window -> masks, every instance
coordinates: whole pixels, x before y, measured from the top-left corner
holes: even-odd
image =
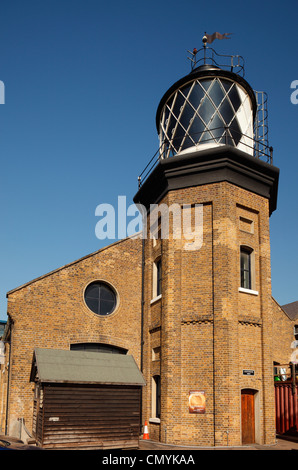
[[[161,390],[160,383],[160,375],[156,375],[152,377],[152,418],[155,418],[160,419],[160,413],[161,405],[160,394]]]
[[[252,289],[252,279],[251,264],[252,251],[250,248],[246,247],[241,247],[240,254],[241,279],[241,287],[245,289]]]
[[[156,283],[156,296],[162,295],[161,294],[161,259],[159,259],[156,263],[156,272],[157,276]]]
[[[105,316],[111,314],[115,310],[117,302],[116,294],[112,288],[106,284],[100,281],[96,281],[88,285],[85,291],[84,296],[85,302],[89,309],[93,312],[101,316]]]
[[[152,294],[152,298],[151,302],[153,302],[158,299],[159,299],[162,293],[162,264],[160,256],[153,264],[153,280],[152,278],[153,285]]]
[[[236,146],[244,141],[243,133],[252,137],[253,124],[249,101],[245,96],[242,89],[235,83],[223,78],[216,77],[210,78],[198,79],[181,87],[167,101],[161,113],[161,143],[164,144],[165,158],[169,157],[196,145],[207,143],[225,144]],[[243,148],[248,153],[253,152],[247,146]]]
[[[87,351],[103,353],[119,354],[123,354],[123,355],[127,354],[127,350],[123,348],[116,346],[103,343],[75,343],[70,345],[70,350],[79,351]]]
[[[161,240],[161,216],[159,216],[157,220],[156,220],[153,215],[153,221],[151,226],[150,227],[151,236],[153,240],[153,246],[155,247],[157,244],[157,240]]]

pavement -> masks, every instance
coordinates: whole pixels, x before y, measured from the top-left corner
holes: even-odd
[[[189,450],[193,451],[206,450],[244,450],[246,451],[251,450],[255,451],[256,450],[279,450],[279,451],[283,450],[290,451],[294,450],[298,451],[298,436],[281,436],[277,436],[275,445],[264,445],[254,444],[241,446],[219,447],[212,447],[190,446],[181,446],[170,444],[166,444],[151,440],[146,440],[140,439],[139,444],[139,450],[145,450],[143,451],[154,450],[165,450],[169,451],[174,450]]]
[[[292,451],[294,450],[298,451],[298,435],[293,436],[277,436],[275,444],[271,445],[264,445],[254,444],[241,446],[211,447],[194,446],[167,444],[149,439],[144,440],[142,436],[140,436],[139,443],[139,451],[167,451],[169,452],[178,450],[183,451],[192,451],[194,452],[202,450],[208,451],[219,450],[243,450],[247,451],[264,450],[280,450]],[[41,450],[34,445],[26,444],[19,439],[3,435],[0,435],[0,450],[4,449],[17,450]]]

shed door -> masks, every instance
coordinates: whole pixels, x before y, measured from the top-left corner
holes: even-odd
[[[256,393],[252,390],[246,389],[241,391],[241,410],[242,432],[242,444],[250,444],[255,442],[255,412],[254,395]]]

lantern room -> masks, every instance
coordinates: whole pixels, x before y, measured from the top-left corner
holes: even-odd
[[[212,49],[205,46],[198,52],[195,48],[190,57],[192,65],[190,73],[175,83],[164,95],[159,104],[156,116],[156,124],[160,141],[160,158],[167,158],[177,155],[182,155],[190,152],[228,145],[252,155],[261,150],[256,142],[261,142],[262,146],[269,147],[266,139],[267,129],[266,116],[267,118],[266,95],[262,92],[255,92],[244,78],[244,62],[242,56],[221,56]]]

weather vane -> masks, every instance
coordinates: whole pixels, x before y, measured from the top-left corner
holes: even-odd
[[[230,36],[232,33],[224,33],[222,34],[218,32],[214,32],[213,34],[207,34],[206,31],[202,39],[203,44],[204,56],[204,65],[206,62],[206,47],[207,43],[210,44],[216,39],[222,40],[223,39],[230,39],[229,35]],[[191,55],[192,53],[192,58],[188,57],[195,66],[196,62],[196,54],[200,51],[196,48],[194,48],[192,52],[188,51]]]
[[[230,37],[229,36],[233,33],[224,33],[222,34],[218,32],[214,32],[214,33],[210,35],[205,32],[205,34],[202,39],[204,47],[206,44],[207,43],[211,44],[215,39],[223,40],[221,39],[230,39]]]

